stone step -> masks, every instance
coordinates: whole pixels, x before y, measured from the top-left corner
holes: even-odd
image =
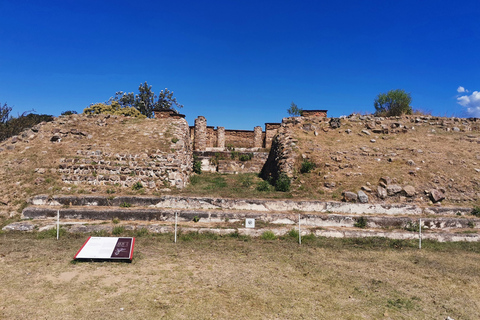
[[[195,222],[221,224],[226,227],[238,222],[243,222],[248,218],[252,218],[262,222],[274,225],[297,225],[299,221],[301,225],[311,227],[334,227],[351,228],[360,226],[375,229],[389,229],[416,230],[421,219],[422,228],[430,230],[465,229],[476,231],[480,226],[480,219],[474,218],[448,217],[426,217],[362,215],[315,213],[264,212],[245,210],[217,210],[160,208],[150,207],[119,208],[95,206],[73,207],[31,206],[24,209],[22,214],[24,219],[45,219],[57,217],[57,211],[62,219],[112,220],[117,219],[124,221],[157,221],[174,222],[176,213],[179,222],[184,222],[197,221]]]
[[[247,210],[261,212],[331,213],[346,214],[405,215],[423,216],[439,215],[462,216],[471,214],[472,208],[458,207],[423,207],[413,204],[382,204],[335,202],[328,202],[312,200],[281,200],[259,199],[236,199],[201,197],[169,196],[121,196],[115,197],[86,195],[78,196],[59,195],[50,197],[46,195],[38,195],[30,199],[30,203],[34,205],[49,206],[94,206],[117,207],[125,203],[134,206],[162,208],[206,210],[216,209],[221,210]]]
[[[122,222],[118,224],[109,223],[109,224],[80,223],[76,220],[62,220],[61,227],[68,232],[75,233],[91,233],[100,232],[109,234],[113,234],[117,227],[129,231],[139,231],[146,230],[151,233],[174,233],[174,227],[171,223],[167,224],[163,223],[150,223],[142,221],[136,221]],[[343,238],[359,238],[378,237],[401,240],[418,240],[421,235],[417,232],[411,232],[403,230],[381,230],[350,228],[341,228],[333,227],[319,228],[305,227],[300,228],[302,236],[306,236],[311,234],[322,237]],[[260,237],[264,232],[269,231],[273,232],[277,236],[284,236],[297,226],[270,226],[252,229],[250,228],[228,228],[208,227],[201,223],[196,224],[194,227],[192,222],[179,226],[178,230],[182,233],[194,232],[203,233],[212,233],[220,235],[236,234],[256,237]],[[476,233],[466,233],[424,230],[422,233],[422,239],[434,240],[441,242],[450,242],[457,241],[476,242],[480,241],[480,234]],[[12,223],[1,229],[4,231],[32,231],[36,230],[40,231],[55,228],[56,224],[52,219],[47,220],[32,220]]]

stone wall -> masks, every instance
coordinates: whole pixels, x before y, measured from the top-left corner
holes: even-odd
[[[265,148],[270,148],[272,144],[272,141],[273,137],[277,134],[278,130],[281,126],[281,123],[265,123]]]
[[[100,147],[96,150],[80,149],[76,151],[76,155],[59,159],[57,172],[60,173],[64,183],[78,185],[84,184],[95,185],[106,185],[130,187],[139,182],[146,188],[157,189],[168,187],[182,188],[186,186],[192,169],[192,154],[191,145],[187,122],[183,119],[170,119],[169,123],[174,122],[174,131],[170,133],[171,137],[165,138],[169,144],[169,151],[157,149],[148,149],[140,153],[132,153],[127,150],[123,152],[102,151]]]
[[[264,132],[260,126],[255,127],[254,130],[233,130],[222,127],[206,126],[206,120],[202,115],[195,120],[195,126],[190,126],[190,136],[194,146],[194,150],[199,151],[204,151],[213,148],[219,148],[221,152],[225,147],[232,148],[254,148],[258,149],[263,148],[269,148],[271,144],[271,140],[276,133],[281,124],[271,123],[265,124],[265,130]],[[197,137],[204,140],[197,142]],[[196,133],[197,126],[200,131]]]
[[[302,112],[302,116],[306,118],[317,117],[323,117],[323,118],[327,117],[327,110],[303,110]]]
[[[209,151],[201,152],[195,151],[194,153],[202,164],[202,172],[216,172],[228,174],[247,173],[259,173],[263,166],[268,156],[268,152],[245,152],[227,151],[219,152]],[[241,160],[243,157],[244,161]]]
[[[278,134],[273,138],[272,143],[268,157],[261,171],[261,176],[263,179],[275,181],[281,173],[284,173],[291,177],[293,176],[296,159],[297,155],[295,146],[298,141],[294,138],[292,128],[295,123],[295,118],[285,118],[282,123],[281,126],[278,130]]]

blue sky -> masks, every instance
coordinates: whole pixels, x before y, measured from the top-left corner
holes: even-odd
[[[185,107],[181,111],[191,126],[198,115],[206,116],[208,125],[239,129],[251,129],[266,122],[280,122],[293,100],[302,109],[327,109],[330,116],[348,115],[354,112],[374,112],[373,101],[378,94],[393,89],[403,89],[412,94],[412,107],[441,116],[480,116],[480,1],[337,1],[181,1],[20,1],[0,0],[0,101],[14,107],[13,115],[34,109],[38,113],[58,115],[65,110],[81,111],[92,103],[106,101],[118,91],[136,92],[140,83],[147,81],[156,93],[167,87]]]

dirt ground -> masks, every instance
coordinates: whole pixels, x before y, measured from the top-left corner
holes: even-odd
[[[300,247],[293,238],[278,239],[271,241],[241,237],[220,237],[212,235],[182,235],[176,245],[172,235],[144,235],[136,239],[133,263],[89,262],[73,262],[72,258],[88,236],[84,235],[65,235],[59,241],[38,233],[2,233],[0,240],[0,319],[272,319],[444,319],[448,316],[457,319],[480,319],[480,243],[444,243],[425,242],[422,251],[415,248],[415,243],[381,239],[344,239],[306,238]]]

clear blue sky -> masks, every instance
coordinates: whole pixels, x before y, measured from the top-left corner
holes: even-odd
[[[399,88],[411,93],[413,108],[431,112],[436,115],[480,116],[480,1],[359,1],[253,1],[247,0],[197,1],[60,1],[0,0],[0,101],[14,107],[14,115],[33,109],[38,113],[58,115],[65,110],[81,111],[92,103],[106,101],[118,91],[136,92],[140,83],[147,81],[156,93],[166,87],[174,92],[191,126],[198,115],[205,115],[208,125],[239,129],[250,129],[265,122],[280,122],[292,100],[302,109],[327,109],[330,116],[348,115],[354,112],[374,112],[373,99],[381,92]]]

